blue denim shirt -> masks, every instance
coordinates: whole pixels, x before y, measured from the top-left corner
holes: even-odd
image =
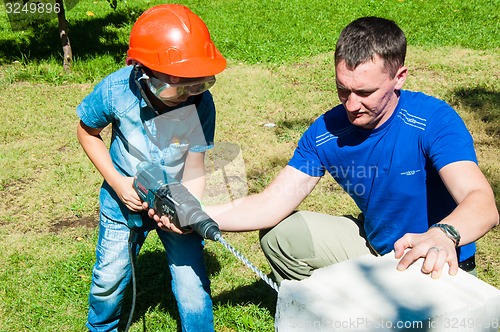
[[[213,147],[213,143],[215,127],[215,106],[209,90],[203,93],[199,102],[195,103],[195,98],[191,97],[170,111],[159,115],[148,106],[134,80],[135,73],[132,66],[127,66],[109,75],[96,85],[94,89],[77,107],[77,113],[84,124],[92,128],[103,128],[112,123],[112,136],[109,150],[111,158],[116,169],[125,176],[134,176],[137,164],[141,161],[145,160],[162,166],[169,175],[181,181],[185,159],[188,151],[203,152]],[[101,212],[111,219],[126,223],[129,217],[129,211],[109,185],[104,180],[100,193],[100,202]]]

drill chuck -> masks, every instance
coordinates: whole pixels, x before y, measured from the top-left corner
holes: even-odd
[[[211,219],[207,214],[208,219],[195,223],[190,226],[193,230],[202,236],[203,238],[208,239],[215,241],[218,241],[221,236],[221,232],[216,222]]]

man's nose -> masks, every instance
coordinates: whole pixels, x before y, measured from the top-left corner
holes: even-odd
[[[353,93],[350,93],[346,100],[345,105],[347,111],[353,112],[359,110],[361,107],[361,102],[360,97]]]

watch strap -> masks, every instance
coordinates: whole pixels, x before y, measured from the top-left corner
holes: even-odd
[[[436,223],[429,227],[429,229],[434,228],[438,228],[444,232],[446,236],[454,242],[456,248],[457,246],[458,248],[460,241],[461,237],[457,229],[453,226],[448,224]]]

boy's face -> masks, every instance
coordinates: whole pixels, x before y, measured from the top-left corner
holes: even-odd
[[[389,74],[384,71],[384,61],[377,56],[373,61],[369,61],[361,64],[353,70],[348,68],[343,60],[336,67],[336,76],[337,90],[339,98],[346,110],[349,121],[354,125],[366,129],[373,129],[383,124],[392,114],[398,102],[398,94],[397,90],[401,89],[405,81],[407,73],[407,67],[400,67],[395,75],[392,79]]]
[[[215,84],[215,76],[195,78],[183,78],[169,75],[155,71],[152,71],[153,76],[148,80],[148,84],[151,91],[158,99],[168,106],[173,107],[187,100],[191,96],[203,93]]]

